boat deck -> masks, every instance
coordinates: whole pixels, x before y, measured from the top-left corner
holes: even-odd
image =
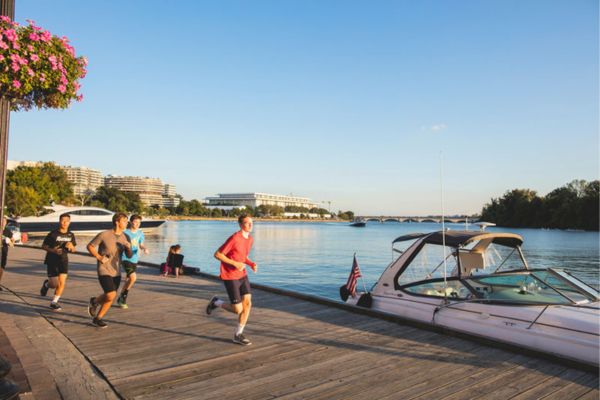
[[[9,265],[1,284],[10,290],[0,292],[0,350],[13,364],[12,377],[23,387],[22,399],[80,399],[84,398],[171,399],[458,399],[599,399],[598,374],[572,368],[546,360],[495,348],[468,340],[436,333],[262,290],[253,290],[253,310],[245,332],[254,344],[244,347],[231,343],[236,316],[219,309],[208,317],[203,310],[212,294],[225,295],[221,284],[213,280],[187,275],[177,279],[160,277],[155,268],[141,267],[126,311],[113,306],[106,317],[109,327],[101,330],[91,325],[86,306],[90,296],[100,294],[93,259],[72,254],[68,284],[62,300],[63,312],[52,312],[48,307],[51,297],[42,298],[38,291],[45,276],[42,250],[18,247],[10,250]]]

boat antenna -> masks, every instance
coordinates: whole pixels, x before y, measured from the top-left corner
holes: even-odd
[[[444,196],[443,175],[443,153],[444,152],[440,151],[440,194],[441,208],[442,230],[442,240],[443,252],[444,274],[444,296],[447,300],[447,295],[446,291],[447,285],[447,272],[446,251],[445,228]]]

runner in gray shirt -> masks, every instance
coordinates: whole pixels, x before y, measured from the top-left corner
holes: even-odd
[[[104,293],[99,296],[90,298],[88,309],[88,313],[93,319],[92,323],[96,326],[102,328],[108,326],[102,319],[112,304],[117,292],[121,279],[121,257],[124,251],[130,258],[132,255],[131,245],[128,237],[122,232],[126,229],[128,219],[126,214],[122,213],[116,213],[113,217],[113,229],[101,232],[87,245],[88,252],[97,259],[98,278]]]

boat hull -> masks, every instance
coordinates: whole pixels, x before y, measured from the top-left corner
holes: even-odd
[[[466,334],[505,343],[596,367],[599,365],[600,319],[600,303],[596,302],[584,307],[554,306],[516,306],[464,302],[444,303],[445,300],[418,297],[402,293],[402,297],[373,295],[372,309],[404,318]],[[349,298],[347,302],[353,304],[361,297]]]

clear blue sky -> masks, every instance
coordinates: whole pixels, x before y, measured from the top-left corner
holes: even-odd
[[[318,202],[331,200],[333,210],[350,209],[361,214],[440,214],[440,155],[443,151],[445,208],[447,213],[477,213],[484,203],[512,188],[531,188],[543,195],[574,179],[599,179],[599,97],[598,2],[594,0],[395,1],[148,1],[16,0],[16,21],[32,19],[55,34],[69,37],[78,54],[89,57],[89,69],[82,88],[85,99],[67,110],[12,113],[9,160],[53,160],[61,164],[82,165],[101,170],[105,174],[152,176],[175,185],[185,199],[202,198],[219,193],[252,191],[307,196]]]

